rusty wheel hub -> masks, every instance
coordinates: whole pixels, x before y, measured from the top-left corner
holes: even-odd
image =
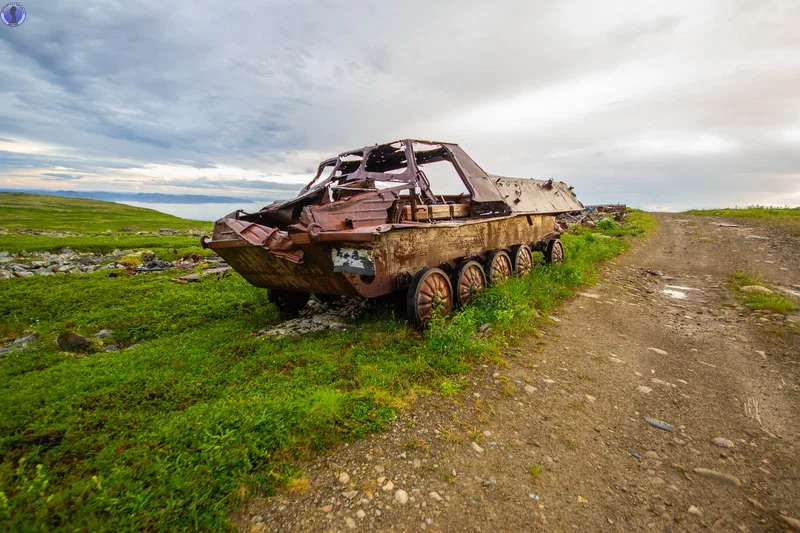
[[[429,268],[421,271],[415,276],[409,288],[409,295],[407,300],[409,316],[417,327],[421,327],[435,315],[446,315],[451,312],[453,305],[453,291],[448,276],[441,270],[437,268]]]
[[[457,302],[459,306],[465,306],[472,302],[477,294],[484,289],[486,284],[484,272],[480,264],[475,261],[470,261],[457,269],[455,280],[457,295]]]
[[[533,268],[533,263],[532,254],[530,250],[527,246],[523,245],[516,251],[515,272],[518,276],[523,276],[531,272]]]
[[[499,283],[511,277],[513,270],[510,258],[507,253],[503,251],[500,251],[492,255],[490,264],[488,280],[491,285]]]
[[[552,255],[552,263],[563,263],[564,255],[563,246],[560,241],[556,241],[553,246]]]

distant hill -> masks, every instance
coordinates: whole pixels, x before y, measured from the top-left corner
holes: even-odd
[[[228,196],[217,196],[190,194],[137,193],[114,192],[108,191],[77,191],[59,190],[55,191],[39,190],[7,189],[0,189],[0,192],[19,193],[89,199],[107,201],[132,201],[148,203],[190,204],[207,203],[220,203],[251,202],[253,198],[247,198]]]
[[[51,232],[63,231],[81,233],[96,233],[110,230],[116,232],[123,228],[133,231],[156,231],[161,228],[182,229],[206,228],[212,225],[207,222],[188,220],[150,209],[91,199],[72,198],[24,193],[0,192],[0,227],[13,230],[33,229]],[[19,235],[10,234],[6,236],[0,235],[0,242],[8,238],[19,240]],[[12,246],[5,246],[1,250],[12,250]]]

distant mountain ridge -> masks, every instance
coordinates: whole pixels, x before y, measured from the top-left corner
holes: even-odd
[[[87,199],[107,201],[132,201],[150,203],[183,204],[218,203],[247,202],[253,202],[254,198],[248,198],[228,196],[216,196],[192,194],[139,193],[133,193],[102,191],[34,190],[0,188],[0,192],[22,193]],[[257,201],[270,200],[258,197]]]

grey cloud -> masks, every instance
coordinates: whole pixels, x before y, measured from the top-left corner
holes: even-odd
[[[216,179],[204,177],[199,177],[194,179],[163,179],[151,180],[149,184],[155,186],[170,186],[203,189],[219,189],[223,190],[238,189],[284,191],[298,193],[304,184],[291,184],[260,180],[232,179]]]
[[[47,155],[0,152],[0,170],[63,168],[47,174],[96,175],[153,164],[186,165],[199,170],[225,166],[253,169],[265,176],[286,173],[287,160],[298,166],[287,171],[300,173],[317,163],[286,156],[291,150],[334,154],[355,146],[410,136],[458,141],[487,169],[511,175],[554,175],[576,183],[589,198],[646,200],[651,194],[685,206],[697,201],[718,201],[720,191],[745,200],[755,188],[776,198],[797,192],[798,147],[781,136],[800,125],[800,36],[793,21],[800,20],[800,4],[790,1],[639,2],[520,2],[495,6],[474,2],[228,2],[221,21],[219,3],[182,0],[166,3],[86,0],[75,17],[75,5],[55,2],[39,5],[20,32],[0,32],[0,54],[17,60],[1,63],[0,135],[60,147]],[[457,126],[457,119],[481,107],[540,92],[562,93],[563,118],[544,123],[534,114],[524,126],[476,124]],[[628,94],[625,86],[590,111],[573,117],[568,111],[584,102],[568,90],[624,75],[635,86],[663,72],[673,79],[644,92]],[[663,138],[680,139],[700,136],[728,142],[736,149],[703,154],[674,151],[657,156],[636,153],[637,142]],[[282,190],[279,183],[208,179],[184,180],[184,186],[205,190],[225,186],[254,190]],[[146,182],[153,186],[178,182],[166,179]]]
[[[43,179],[66,180],[67,181],[80,179],[84,177],[83,175],[70,174],[64,173],[44,173],[40,175]]]

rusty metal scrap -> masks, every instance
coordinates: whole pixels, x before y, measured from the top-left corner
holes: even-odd
[[[618,222],[623,221],[627,215],[627,207],[623,204],[604,204],[602,205],[590,205],[579,211],[567,212],[559,214],[557,218],[558,224],[565,228],[582,225],[594,228],[599,221],[606,218],[610,218]]]
[[[291,293],[375,297],[408,287],[415,275],[425,268],[437,268],[449,275],[464,260],[484,261],[495,250],[506,250],[515,257],[519,247],[547,252],[559,235],[556,216],[585,210],[569,186],[556,181],[510,178],[488,174],[456,144],[415,140],[403,140],[348,151],[320,163],[314,179],[293,199],[271,203],[255,213],[236,211],[217,221],[212,239],[203,238],[203,246],[212,248],[253,285]],[[440,172],[444,172],[461,193],[441,192]],[[440,273],[430,279],[442,284]],[[564,255],[559,243],[557,254]]]

